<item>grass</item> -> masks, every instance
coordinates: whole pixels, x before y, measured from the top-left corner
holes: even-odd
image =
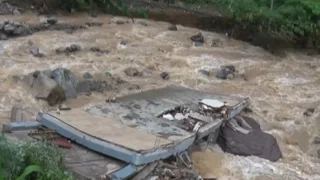
[[[72,176],[65,171],[63,165],[63,157],[62,153],[59,148],[43,142],[32,141],[16,142],[8,141],[5,137],[1,136],[0,139],[0,180],[73,180]]]

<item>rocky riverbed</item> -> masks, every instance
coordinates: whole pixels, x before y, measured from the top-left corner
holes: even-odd
[[[178,25],[174,27],[168,23],[136,19],[134,24],[130,19],[110,16],[91,17],[86,14],[81,14],[65,17],[56,16],[57,22],[47,21],[47,18],[30,14],[25,14],[20,16],[4,15],[0,19],[8,19],[8,23],[18,27],[44,27],[22,36],[7,34],[8,40],[0,40],[0,119],[1,123],[9,121],[11,108],[19,103],[28,113],[26,119],[34,118],[39,110],[50,108],[48,102],[36,99],[28,87],[20,81],[20,77],[36,71],[53,70],[59,68],[69,69],[82,83],[83,93],[78,94],[77,98],[64,101],[65,105],[72,108],[88,106],[114,97],[149,89],[175,84],[221,94],[245,97],[249,97],[252,102],[252,112],[247,114],[257,120],[261,125],[262,129],[276,137],[283,154],[283,158],[275,163],[255,157],[244,157],[236,156],[222,152],[218,146],[209,147],[205,152],[192,155],[193,160],[200,172],[214,174],[220,179],[291,179],[320,179],[319,165],[320,147],[315,137],[320,134],[320,125],[319,100],[320,92],[320,59],[316,56],[308,56],[298,51],[288,52],[285,58],[275,57],[262,49],[243,42],[231,39],[222,34],[202,31]],[[66,27],[85,27],[83,28],[56,28],[61,26]],[[101,90],[92,91],[93,86]]]

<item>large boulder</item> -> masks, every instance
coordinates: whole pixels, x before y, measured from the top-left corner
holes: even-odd
[[[76,98],[77,96],[77,90],[78,82],[77,78],[70,70],[63,68],[58,68],[52,71],[52,78],[55,80],[59,87],[61,87],[64,91],[66,98]]]
[[[274,162],[281,158],[282,154],[276,140],[273,136],[262,131],[259,124],[253,119],[248,117],[242,117],[251,128],[249,133],[243,133],[245,132],[238,131],[227,122],[226,125],[221,128],[221,132],[218,138],[218,143],[222,149],[226,152],[231,153],[236,155],[247,156],[252,156],[250,155],[256,156],[267,159]],[[245,129],[247,127],[241,127]]]
[[[64,101],[66,98],[64,91],[62,87],[58,86],[57,82],[49,77],[47,74],[38,71],[25,77],[26,79],[26,84],[30,86],[32,94],[38,99],[42,99],[47,101],[49,105],[53,106]]]

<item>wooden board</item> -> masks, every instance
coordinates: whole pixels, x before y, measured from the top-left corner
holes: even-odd
[[[109,119],[108,118],[90,114],[82,110],[75,109],[73,110],[64,112],[60,112],[60,114],[54,113],[48,113],[63,122],[84,133],[104,141],[109,142],[136,151],[140,151],[154,149],[155,145],[159,146],[168,145],[172,143],[172,141],[158,137],[150,133],[145,132],[138,129],[132,128],[122,124],[121,121]]]

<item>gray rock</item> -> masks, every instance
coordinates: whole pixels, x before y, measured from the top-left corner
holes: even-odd
[[[12,13],[17,16],[21,15],[21,13],[17,8],[15,9],[14,9]]]
[[[223,66],[221,70],[217,73],[216,77],[222,79],[233,79],[235,75],[235,67],[233,65],[229,65],[227,66]]]
[[[0,33],[0,40],[7,40],[8,38],[6,34]]]
[[[116,22],[115,23],[119,25],[125,24],[125,21],[120,20],[116,20]]]
[[[41,73],[37,74],[36,74],[33,81],[31,89],[32,95],[39,99],[47,99],[52,90],[56,87],[57,87],[57,85],[56,81]]]
[[[210,75],[210,72],[206,70],[201,69],[197,71],[199,72],[199,73],[203,75],[208,76]]]
[[[25,30],[23,27],[19,26],[20,27],[16,27],[12,33],[15,35],[23,35]]]
[[[29,51],[30,49],[30,53],[32,53],[34,57],[43,57],[44,56],[44,52],[40,49],[37,47],[34,46],[30,47]]]
[[[11,24],[6,24],[4,27],[4,32],[7,34],[12,34],[15,29],[15,27]]]
[[[35,78],[33,74],[34,73],[30,73],[30,74],[24,76],[22,79],[23,84],[30,88],[32,87],[33,82]]]
[[[169,73],[165,72],[162,72],[160,75],[161,78],[165,80],[168,80],[170,78]]]
[[[152,71],[151,71],[147,69],[144,70],[140,72],[139,71],[139,76],[145,77],[152,76]]]
[[[194,46],[197,47],[203,46],[204,43],[200,42],[196,42],[195,41]]]
[[[308,110],[307,108],[303,114],[305,116],[309,116],[307,117],[311,116],[312,116],[312,115],[315,111],[315,109],[313,108],[308,108]]]
[[[178,30],[176,25],[170,25],[168,28],[168,30],[173,31],[177,31]]]
[[[144,22],[140,22],[142,21],[139,22],[137,23],[143,26],[148,26],[148,24]]]
[[[47,101],[50,106],[55,106],[53,105],[59,104],[66,100],[65,92],[64,91],[61,87],[58,86],[54,88],[49,95],[46,100],[47,100]]]
[[[78,82],[77,78],[70,70],[63,68],[58,68],[52,71],[52,77],[57,83],[59,87],[61,87],[64,91],[66,98],[76,98],[77,96],[77,90]]]
[[[316,136],[313,141],[314,144],[320,144],[320,136]]]
[[[131,76],[131,77],[139,75],[139,70],[138,72],[137,68],[130,68],[132,67],[125,69],[124,71],[127,76]]]
[[[77,90],[79,92],[89,93],[90,92],[101,92],[108,91],[112,90],[112,86],[107,83],[109,82],[105,81],[87,80],[83,80],[85,81],[80,81],[78,85]]]
[[[46,20],[48,24],[49,24],[53,25],[57,23],[57,21],[58,21],[56,17],[48,17],[50,18],[46,18],[48,19]]]
[[[5,25],[4,21],[1,21],[0,24],[0,30],[3,30]]]
[[[194,42],[204,43],[204,38],[202,34],[203,33],[198,33],[198,34],[191,36],[191,38],[190,39]]]
[[[213,39],[212,42],[211,47],[222,47],[222,42],[218,37],[217,39]]]
[[[94,77],[88,72],[86,72],[85,74],[84,72],[83,78],[86,79],[90,79]]]

